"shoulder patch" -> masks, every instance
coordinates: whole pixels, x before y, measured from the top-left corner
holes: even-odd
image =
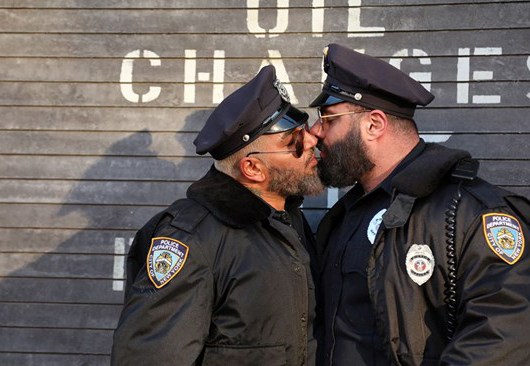
[[[189,250],[188,246],[175,239],[164,237],[156,237],[151,239],[151,244],[147,258],[147,270],[149,278],[156,288],[161,288],[171,281],[171,279],[175,277],[184,266]]]
[[[502,213],[489,213],[482,216],[484,236],[491,250],[498,256],[507,263],[512,265],[520,259],[524,251],[525,241],[524,235],[519,221],[513,216]]]

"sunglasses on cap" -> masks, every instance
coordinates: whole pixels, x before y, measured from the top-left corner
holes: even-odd
[[[309,116],[307,113],[289,104],[285,103],[283,106],[270,117],[272,124],[269,124],[266,131],[262,132],[265,134],[274,134],[280,132],[288,131],[293,129],[301,125],[308,120]],[[279,115],[282,115],[279,119]]]
[[[296,128],[292,130],[291,136],[292,139],[289,145],[295,145],[293,150],[269,151],[256,151],[248,153],[246,157],[256,154],[264,154],[287,153],[292,153],[296,158],[300,158],[303,154],[304,150],[304,140],[305,132],[309,132],[309,126],[306,120],[306,122]]]

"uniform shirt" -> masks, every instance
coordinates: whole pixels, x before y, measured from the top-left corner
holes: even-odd
[[[424,149],[424,143],[420,143],[413,150],[379,186],[365,194],[360,184],[355,185],[339,202],[343,207],[344,213],[329,238],[327,255],[325,259],[322,281],[324,290],[325,314],[325,344],[326,364],[337,365],[365,365],[376,366],[389,364],[382,347],[381,339],[376,332],[375,317],[369,295],[366,269],[382,216],[390,204],[392,196],[392,178],[409,164]]]

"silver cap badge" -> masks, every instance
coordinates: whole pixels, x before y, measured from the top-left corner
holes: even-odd
[[[290,103],[290,98],[288,93],[284,85],[277,79],[275,79],[273,83],[274,86],[278,91],[282,99],[288,103]]]

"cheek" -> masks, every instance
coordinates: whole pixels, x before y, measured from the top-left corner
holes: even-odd
[[[332,128],[328,129],[323,139],[324,143],[329,146],[333,145],[336,142],[343,139],[343,138],[347,133],[348,131],[340,126],[332,126]]]

